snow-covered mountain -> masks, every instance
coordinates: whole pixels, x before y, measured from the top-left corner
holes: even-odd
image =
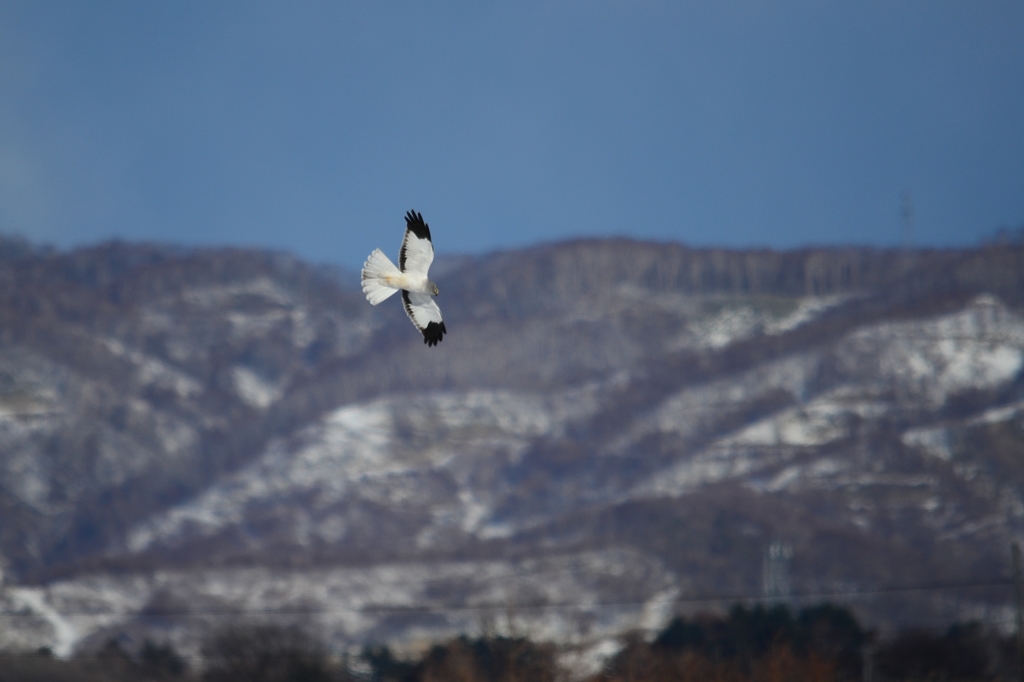
[[[455,261],[441,281],[449,335],[438,348],[425,348],[398,306],[369,307],[350,275],[320,270],[281,254],[236,250],[185,250],[117,243],[61,254],[10,241],[0,248],[0,546],[4,572],[0,612],[18,626],[0,628],[0,645],[70,651],[116,634],[164,639],[193,652],[202,634],[234,617],[312,621],[337,647],[377,640],[412,643],[461,632],[508,628],[593,649],[627,629],[660,627],[674,612],[712,608],[759,595],[844,601],[878,626],[970,617],[999,622],[1008,612],[1009,544],[1024,528],[1024,249],[1013,245],[953,252],[816,249],[779,253],[687,249],[681,246],[612,240],[575,242]]]

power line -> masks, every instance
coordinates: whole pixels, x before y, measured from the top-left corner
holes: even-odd
[[[490,604],[433,604],[342,606],[307,606],[264,608],[238,608],[166,610],[148,609],[120,611],[74,610],[52,612],[61,617],[78,617],[82,616],[138,618],[233,617],[251,615],[315,615],[339,613],[394,614],[410,613],[523,611],[629,607],[656,604],[689,604],[731,602],[756,602],[773,601],[777,598],[757,593],[735,593],[664,597],[648,599],[542,602],[517,603],[512,601]],[[840,597],[853,598],[905,593],[1003,587],[1011,586],[1013,582],[1008,577],[988,581],[956,582],[884,587],[864,590],[824,590],[793,592],[788,597],[795,601],[819,600]],[[36,611],[0,611],[0,617],[46,617]]]
[[[986,619],[982,622],[976,619],[951,623],[947,621],[940,624],[915,624],[902,627],[890,634],[886,639],[891,640],[907,633],[947,633],[953,624],[976,623],[990,627],[1002,625],[1013,622],[1015,617]],[[7,659],[32,659],[40,657],[39,651],[16,651],[6,650],[0,652],[0,660]],[[137,656],[132,656],[122,649],[123,655],[115,654],[105,654],[101,651],[86,657],[92,660],[125,660],[124,656],[134,662],[138,663]],[[291,653],[284,653],[266,652],[258,655],[233,657],[234,660],[255,660],[274,659],[293,656]],[[177,657],[184,660],[201,661],[209,660],[209,655],[199,652],[192,652],[174,651]],[[327,649],[329,655],[331,650]]]

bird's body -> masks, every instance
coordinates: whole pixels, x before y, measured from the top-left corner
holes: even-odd
[[[424,276],[412,275],[400,272],[393,274],[385,275],[379,279],[380,283],[384,286],[398,290],[404,290],[417,293],[432,294],[434,284]]]
[[[422,332],[426,345],[433,346],[440,342],[447,331],[438,307],[431,297],[439,294],[437,286],[426,276],[433,259],[433,249],[429,229],[422,216],[414,211],[409,211],[406,215],[407,228],[399,254],[399,267],[395,266],[380,249],[375,249],[368,257],[361,272],[362,288],[371,305],[377,305],[398,291],[402,291],[403,305],[413,324]]]

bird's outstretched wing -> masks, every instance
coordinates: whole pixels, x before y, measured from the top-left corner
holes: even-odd
[[[399,257],[399,267],[402,272],[412,274],[426,276],[434,256],[429,227],[424,221],[421,214],[410,210],[406,215],[407,229],[401,247]]]
[[[441,315],[440,309],[429,295],[402,290],[403,305],[407,314],[415,326],[423,335],[425,344],[429,346],[435,346],[441,341],[443,336],[447,331]]]

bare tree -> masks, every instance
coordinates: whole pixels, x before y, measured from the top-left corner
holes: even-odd
[[[269,625],[232,625],[214,634],[202,648],[207,667],[202,678],[207,682],[325,682],[335,679],[327,653],[322,644],[300,628]]]

